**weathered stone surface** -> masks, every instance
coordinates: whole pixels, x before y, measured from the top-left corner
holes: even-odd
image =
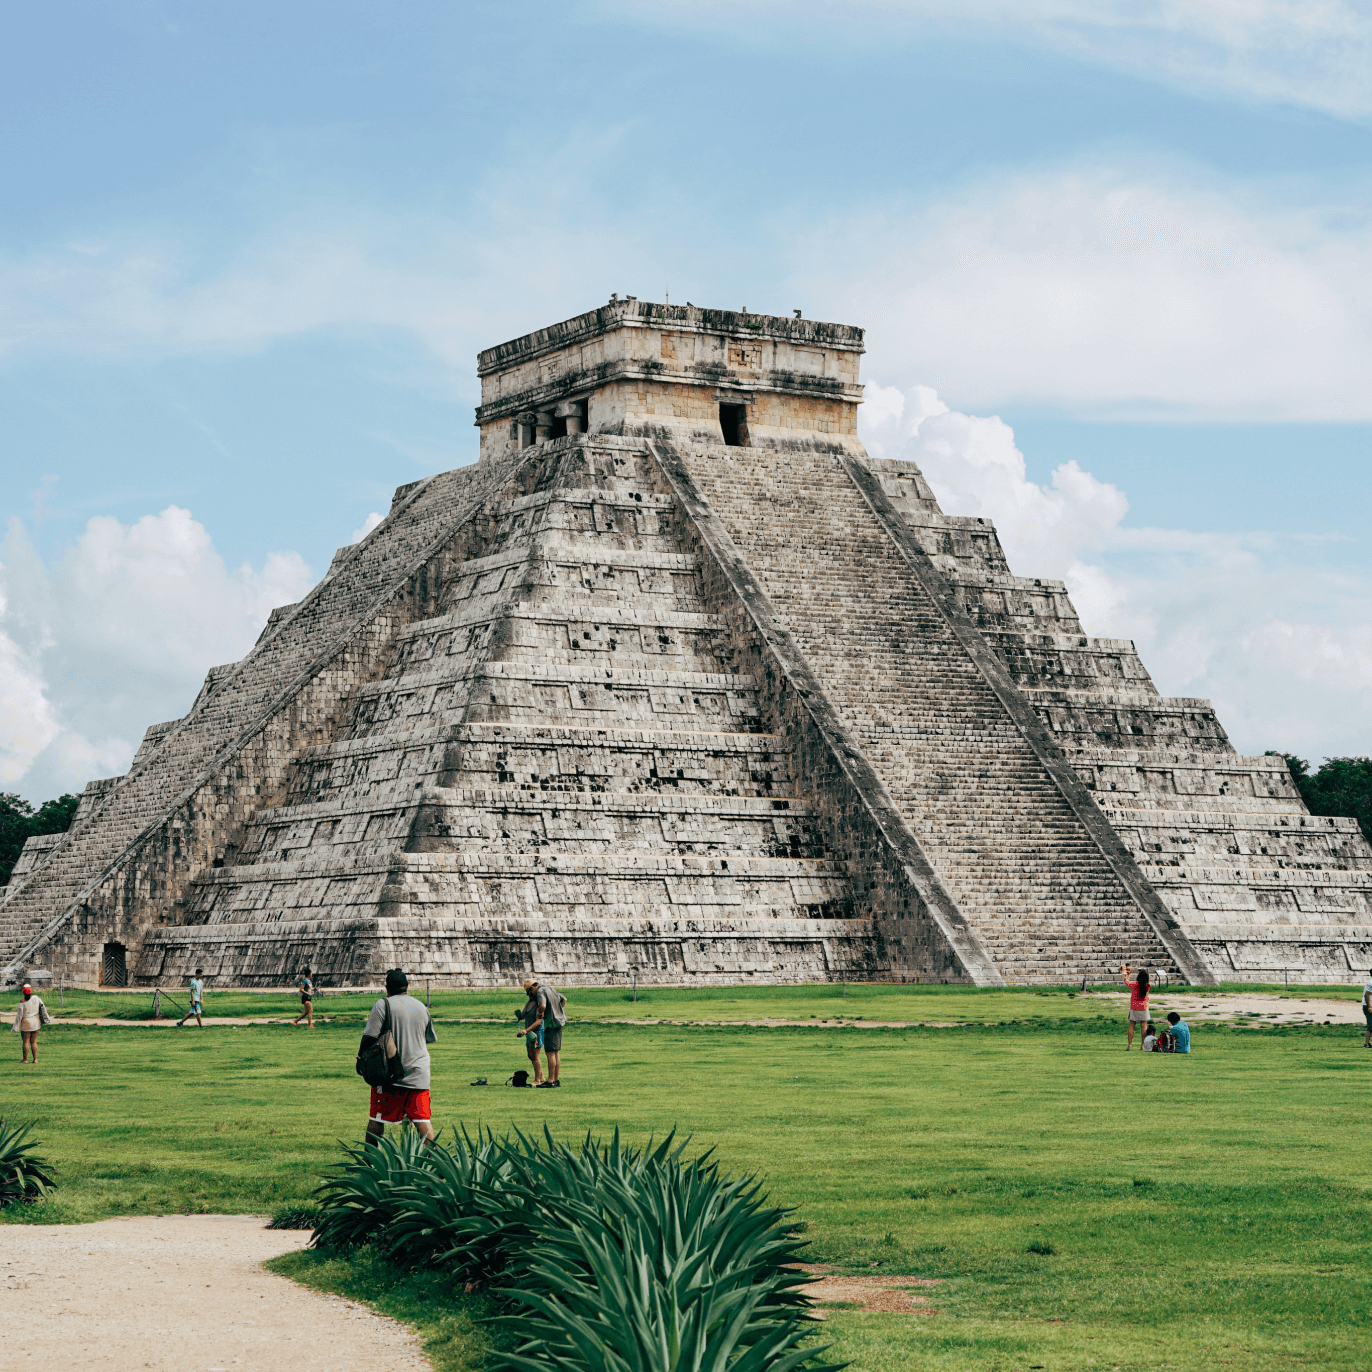
[[[1372,946],[1371,853],[1352,823],[1309,817],[1280,766],[1233,754],[1208,702],[1160,698],[1130,642],[1086,637],[1062,583],[1014,576],[989,522],[943,515],[914,464],[867,460],[855,435],[861,331],[844,326],[622,301],[482,354],[481,462],[398,490],[390,515],[362,544],[340,550],[325,580],[301,603],[276,610],[247,658],[212,670],[186,717],[150,728],[127,776],[91,784],[67,836],[27,849],[0,906],[0,958],[9,977],[39,965],[79,984],[121,977],[148,984],[204,967],[221,983],[279,983],[307,962],[334,984],[375,978],[389,964],[466,984],[503,984],[534,970],[571,982],[637,973],[641,979],[800,980],[853,976],[1036,983],[1107,974],[1125,958],[1195,980],[1280,970],[1344,980]]]

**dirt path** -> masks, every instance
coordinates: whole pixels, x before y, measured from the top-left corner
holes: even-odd
[[[1267,993],[1238,993],[1212,994],[1163,988],[1150,995],[1150,1007],[1155,1019],[1162,1020],[1170,1010],[1175,1010],[1187,1020],[1236,1021],[1264,1020],[1270,1023],[1364,1025],[1359,1001],[1324,998],[1316,996],[1288,997]],[[1125,992],[1088,992],[1083,996],[1112,1002],[1127,1011],[1128,996]]]
[[[348,1300],[311,1291],[260,1267],[261,1261],[305,1246],[307,1233],[267,1230],[261,1216],[175,1216],[117,1218],[87,1225],[9,1225],[0,1227],[0,1326],[5,1341],[0,1363],[16,1370],[73,1367],[112,1372],[280,1372],[284,1368],[326,1367],[331,1372],[431,1372],[414,1335],[404,1326]]]

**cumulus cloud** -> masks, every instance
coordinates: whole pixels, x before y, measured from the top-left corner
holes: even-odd
[[[1133,640],[1161,693],[1212,699],[1236,747],[1245,753],[1277,748],[1314,758],[1343,753],[1372,753],[1372,576],[1353,565],[1346,546],[1334,540],[1279,539],[1260,531],[1238,534],[1128,527],[1126,495],[1071,463],[1060,465],[1047,486],[1030,481],[1010,427],[1000,420],[951,411],[930,387],[876,387],[877,407],[859,421],[863,440],[874,455],[915,460],[947,513],[993,518],[1015,574],[1065,579],[1087,632]]]
[[[36,799],[81,787],[89,779],[125,769],[147,725],[180,715],[190,706],[209,666],[237,659],[254,643],[272,607],[299,600],[313,582],[310,570],[296,552],[270,553],[260,567],[227,568],[206,529],[186,509],[171,507],[127,525],[112,517],[92,517],[79,537],[51,567],[38,556],[21,521],[12,520],[0,560],[0,692],[5,722],[0,733],[0,779]]]
[[[358,543],[368,536],[386,518],[383,514],[373,511],[368,514],[361,527],[353,531],[349,541],[350,545]]]
[[[868,347],[887,375],[932,383],[963,407],[979,410],[1024,403],[1053,406],[1081,416],[1252,421],[1365,421],[1372,418],[1372,392],[1363,382],[1372,364],[1372,219],[1364,209],[1335,202],[1294,208],[1277,188],[1224,182],[1187,167],[1075,165],[1012,175],[994,175],[928,202],[902,204],[841,219],[796,245],[795,289],[803,282],[832,309],[868,325]]]
[[[963,37],[993,33],[997,39],[1058,51],[1083,60],[1195,92],[1301,105],[1348,118],[1372,114],[1372,19],[1356,0],[1056,0],[855,0],[837,8],[825,0],[699,0],[654,6],[650,14],[621,0],[602,0],[601,7],[632,15],[634,19],[716,29],[776,41],[779,31],[793,40],[852,46],[947,31]]]
[[[950,410],[932,387],[915,386],[906,391],[879,387],[876,411],[860,410],[862,438],[874,456],[906,458],[917,462],[945,512],[989,518],[995,523],[1008,557],[1017,565],[1033,567],[1036,575],[1063,577],[1086,549],[1098,549],[1123,518],[1129,506],[1123,493],[1082,470],[1075,461],[1059,465],[1046,488],[1027,479],[1025,458],[1016,445],[1012,428],[997,417],[978,417]]]

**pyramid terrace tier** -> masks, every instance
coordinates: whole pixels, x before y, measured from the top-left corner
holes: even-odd
[[[416,785],[436,785],[439,777],[461,777],[467,785],[508,786],[547,792],[662,792],[687,795],[789,795],[793,787],[790,755],[785,741],[769,734],[647,728],[469,723],[457,726],[413,730],[402,735],[374,734],[316,746],[302,756],[297,791],[322,797],[333,791],[399,785],[401,792]]]
[[[1057,745],[1073,756],[1078,750],[1092,751],[1102,747],[1131,749],[1150,748],[1225,751],[1232,747],[1209,699],[1165,697],[1142,691],[1105,686],[1089,690],[1055,687],[1021,689],[1051,732]]]
[[[317,984],[328,986],[374,983],[377,968],[405,966],[413,982],[431,978],[434,985],[516,987],[523,978],[539,975],[566,987],[644,982],[704,984],[812,982],[889,976],[882,966],[881,940],[870,919],[751,919],[733,910],[723,919],[595,913],[569,920],[515,912],[473,919],[457,917],[372,919],[337,912],[328,918],[157,929],[150,933],[138,957],[134,978],[140,985],[167,984],[202,966],[219,985],[279,985],[283,967],[312,966]]]
[[[551,919],[670,917],[676,919],[802,919],[851,918],[855,912],[848,878],[827,862],[753,856],[692,856],[658,853],[506,852],[463,852],[390,853],[267,863],[215,870],[197,879],[187,922],[206,924],[277,921],[349,913],[375,916],[504,917],[537,911]]]
[[[238,862],[273,862],[317,854],[382,853],[402,847],[407,851],[597,852],[602,851],[750,854],[803,857],[820,856],[821,846],[804,803],[796,797],[748,797],[656,792],[556,792],[514,787],[411,787],[402,782],[363,794],[282,807],[260,814],[246,838]]]
[[[1164,748],[1144,752],[1136,747],[1128,751],[1086,750],[1072,753],[1073,767],[1104,808],[1128,807],[1137,810],[1186,811],[1200,815],[1207,811],[1260,814],[1288,814],[1310,821],[1283,758]]]

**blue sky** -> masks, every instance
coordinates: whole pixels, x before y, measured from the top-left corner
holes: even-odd
[[[144,725],[185,711],[206,668],[246,651],[271,606],[301,595],[401,482],[474,459],[475,351],[623,293],[840,320],[868,328],[866,434],[874,451],[916,455],[951,511],[995,516],[1017,571],[1067,577],[1092,632],[1135,638],[1165,693],[1212,696],[1240,749],[1292,748],[1314,757],[1372,751],[1372,571],[1363,534],[1372,450],[1371,21],[1337,0],[1167,3],[711,3],[682,4],[54,4],[11,14],[0,58],[0,505],[8,530],[0,556],[0,786],[39,799],[125,767]]]

